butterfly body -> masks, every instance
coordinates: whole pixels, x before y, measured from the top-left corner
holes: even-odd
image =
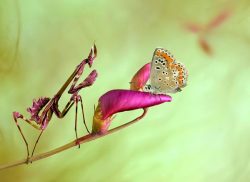
[[[148,90],[152,90],[150,91],[157,94],[160,93],[164,93],[162,94],[171,93],[175,93],[182,90],[180,89],[184,87],[185,87],[187,83],[188,72],[184,65],[181,63],[177,62],[171,53],[165,49],[161,48],[156,48],[154,52],[153,57],[151,62],[150,81],[150,86],[145,89]]]

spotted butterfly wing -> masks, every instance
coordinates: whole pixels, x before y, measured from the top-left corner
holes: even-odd
[[[166,49],[160,48],[156,48],[154,52],[151,64],[150,81],[150,85],[152,92],[157,94],[160,93],[175,93],[182,90],[180,89],[184,87],[185,87],[187,82],[188,73],[187,70],[183,64],[176,61],[172,55]]]

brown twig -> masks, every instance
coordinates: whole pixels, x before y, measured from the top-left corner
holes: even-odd
[[[106,133],[101,135],[95,134],[89,134],[82,137],[69,143],[50,151],[44,153],[38,154],[28,159],[30,163],[36,161],[49,157],[63,151],[78,145],[81,144],[97,139],[113,133],[131,125],[142,119],[146,114],[147,113],[147,109],[143,109],[143,113],[140,116],[129,122],[117,127],[110,130]],[[27,164],[27,159],[22,159],[24,160],[21,160],[13,162],[6,164],[0,165],[0,170],[2,170],[13,167],[18,166],[23,164]]]

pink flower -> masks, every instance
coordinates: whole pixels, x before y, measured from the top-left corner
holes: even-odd
[[[137,71],[135,75],[133,77],[130,83],[131,83],[130,88],[131,90],[135,90],[137,91],[142,90],[145,85],[149,79],[150,75],[150,73],[151,63],[148,63],[144,65],[141,69]]]
[[[100,97],[99,102],[94,114],[93,121],[92,133],[97,134],[103,134],[107,132],[111,121],[113,120],[112,116],[117,113],[132,110],[138,109],[142,109],[156,105],[161,104],[165,102],[169,102],[173,99],[170,96],[161,94],[157,95],[152,94],[147,92],[134,91],[130,90],[111,90]]]

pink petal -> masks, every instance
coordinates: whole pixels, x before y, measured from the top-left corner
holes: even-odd
[[[169,102],[173,99],[171,97],[167,95],[159,94],[157,95],[146,92],[135,91],[129,90],[111,90],[100,97],[99,101],[102,117],[103,121],[104,120],[109,117],[116,113],[131,110],[142,108],[145,108],[160,104],[165,102]]]
[[[148,63],[144,65],[141,69],[137,71],[135,75],[133,77],[131,81],[130,89],[133,90],[140,90],[144,87],[148,80],[150,76],[150,73],[151,63]]]

